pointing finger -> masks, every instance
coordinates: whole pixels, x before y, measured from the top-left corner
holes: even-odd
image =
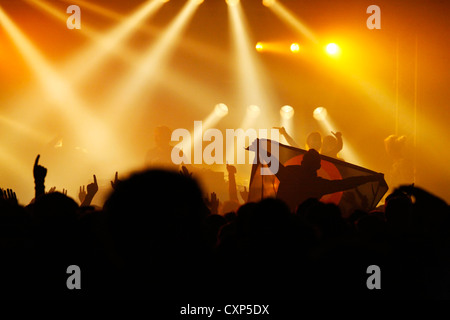
[[[37,166],[40,158],[40,155],[38,154],[35,160],[34,166]]]

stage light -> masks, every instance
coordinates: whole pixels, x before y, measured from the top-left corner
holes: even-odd
[[[129,112],[128,107],[133,106],[135,101],[140,97],[144,88],[146,89],[145,95],[155,89],[155,84],[158,79],[159,72],[167,62],[173,52],[174,45],[177,45],[178,41],[189,22],[192,18],[198,7],[197,0],[188,0],[181,10],[166,28],[155,43],[151,44],[137,60],[135,69],[131,70],[129,74],[123,77],[120,82],[116,84],[116,87],[112,89],[108,101],[104,104],[111,106],[116,111],[110,115],[114,121],[119,121],[124,112]]]
[[[256,105],[249,105],[247,109],[247,113],[249,117],[254,118],[258,117],[260,114],[260,108]]]
[[[294,53],[295,53],[299,52],[300,48],[298,43],[292,43],[290,47],[290,51]]]
[[[272,6],[275,2],[277,0],[263,0],[262,2],[264,6],[268,7]]]
[[[266,6],[284,22],[288,24],[297,31],[304,36],[315,43],[319,43],[314,33],[297,17],[289,10],[280,3],[274,0],[264,0],[263,3]]]
[[[149,0],[140,5],[134,12],[121,21],[121,23],[108,32],[97,39],[96,43],[82,51],[71,61],[67,64],[73,68],[68,70],[67,69],[66,74],[69,74],[73,82],[84,80],[95,69],[100,67],[104,61],[108,61],[104,58],[106,56],[115,50],[125,41],[150,17],[156,14],[163,4],[160,0]]]
[[[340,51],[340,50],[337,44],[333,43],[329,43],[326,47],[326,52],[331,55],[337,55]]]
[[[263,44],[260,42],[258,42],[255,47],[255,49],[259,52],[261,52],[263,49]]]
[[[267,86],[266,79],[268,78],[265,74],[264,68],[260,63],[257,53],[252,49],[254,42],[250,39],[249,32],[249,28],[243,8],[240,4],[235,6],[228,6],[230,35],[231,34],[232,38],[236,83],[236,89],[240,95],[240,101],[236,102],[241,106],[248,106],[252,104],[263,107],[270,105],[276,105],[276,103],[269,86]],[[259,125],[268,118],[273,117],[272,112],[268,107],[259,122]],[[244,116],[243,122],[246,124],[250,121],[245,120],[249,117]],[[265,44],[261,42],[258,43],[262,46],[265,51]]]
[[[327,112],[326,108],[322,107],[317,107],[313,112],[313,116],[316,120],[321,121],[325,120],[327,116]]]
[[[286,105],[282,107],[281,106],[280,113],[282,118],[285,119],[289,119],[293,117],[294,113],[294,108],[292,106]]]
[[[228,107],[224,103],[220,103],[216,105],[214,111],[217,116],[222,117],[223,117],[228,114]]]
[[[208,129],[213,127],[224,117],[228,114],[228,108],[226,104],[222,103],[217,103],[207,117],[203,119],[200,123],[201,123],[202,130],[195,130],[195,124],[194,129],[190,135],[194,137],[191,141],[191,147],[195,146],[196,144],[200,143],[203,138],[203,132]],[[183,148],[187,151],[188,146]]]
[[[233,6],[237,5],[240,1],[241,0],[226,0],[226,3],[231,6]]]

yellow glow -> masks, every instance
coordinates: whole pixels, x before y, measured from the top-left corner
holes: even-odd
[[[235,5],[239,4],[240,0],[226,0],[226,3],[231,6],[235,6]]]
[[[326,52],[331,55],[337,55],[340,51],[340,50],[337,44],[333,43],[329,43],[326,47]]]
[[[29,126],[26,125],[21,122],[12,119],[2,115],[0,115],[0,123],[7,126],[14,131],[10,131],[15,133],[16,134],[25,135],[40,143],[44,143],[48,142],[51,138],[52,137],[50,134],[43,132],[38,131]]]
[[[291,105],[286,105],[280,108],[281,122],[281,126],[285,128],[287,132],[291,135],[293,134],[293,123],[294,109]],[[284,136],[280,136],[280,142],[286,144],[287,142]]]
[[[216,101],[219,94],[215,88],[211,88],[204,90],[204,84],[195,79],[186,76],[172,69],[169,69],[164,72],[164,76],[159,79],[161,85],[164,85],[166,88],[192,105],[199,105],[199,97],[198,92],[203,91],[201,98],[203,106],[210,105]],[[201,58],[208,58],[214,62],[223,61],[224,58],[217,51],[203,44],[184,39],[181,45],[196,54],[200,54]],[[136,52],[132,51],[125,46],[117,46],[117,48],[111,53],[120,58],[131,67],[137,67],[136,62],[139,58]],[[126,17],[109,10],[90,3],[85,3],[84,1],[76,0],[84,8],[88,8],[95,13],[103,15],[114,20],[123,21]],[[26,0],[28,1],[60,21],[65,22],[68,17],[60,10],[44,2],[36,0]],[[99,42],[102,35],[90,28],[86,22],[83,22],[83,28],[77,31],[94,41]],[[145,25],[140,29],[150,35],[158,34],[153,27]],[[69,61],[66,68],[69,70],[76,67]],[[215,56],[219,60],[210,59]],[[72,80],[69,74],[67,77]]]
[[[336,130],[337,127],[328,115],[326,108],[322,107],[317,107],[313,112],[313,116],[315,120],[317,120],[324,134],[323,136],[333,134],[330,132],[334,131],[335,132],[340,130]],[[343,149],[339,153],[345,161],[351,163],[359,165],[364,165],[360,159],[357,154],[348,142],[346,140],[343,144]]]
[[[177,16],[166,29],[157,42],[149,47],[147,50],[136,63],[136,67],[129,75],[125,76],[119,85],[111,91],[110,100],[105,103],[116,111],[112,113],[113,120],[119,120],[122,116],[122,112],[129,112],[128,108],[132,107],[134,101],[139,98],[140,91],[146,86],[147,93],[152,90],[157,79],[156,75],[160,74],[156,71],[162,68],[170,56],[171,50],[178,42],[177,40],[188,23],[193,16],[198,6],[197,0],[189,0],[184,6]]]
[[[241,123],[240,128],[244,129],[245,130],[253,126],[256,120],[260,115],[261,111],[259,106],[255,105],[249,105],[247,108],[245,117]]]
[[[258,52],[262,51],[263,49],[263,44],[260,42],[258,42],[255,47]]]
[[[0,23],[4,28],[19,50],[26,62],[33,72],[50,102],[56,106],[59,112],[64,116],[71,131],[75,133],[86,146],[92,150],[97,150],[99,146],[105,144],[110,132],[103,124],[93,117],[87,109],[85,103],[78,97],[70,86],[65,81],[51,66],[43,56],[5,13],[0,6]],[[102,156],[101,152],[98,155]]]
[[[298,43],[292,43],[290,47],[290,51],[294,53],[299,52],[300,48]]]
[[[221,65],[226,58],[223,52],[210,45],[186,37],[182,42],[178,43],[179,46],[192,52],[202,58],[218,65]],[[82,8],[98,14],[106,18],[116,21],[121,22],[128,18],[128,16],[90,2],[82,0],[61,0],[69,4],[75,3],[81,6]],[[152,37],[160,35],[164,30],[148,24],[140,24],[139,31]],[[117,54],[117,50],[123,50],[128,51],[125,47],[119,46],[112,52]],[[82,31],[87,24],[83,21],[83,28],[78,31]],[[136,57],[131,57],[129,59],[136,60]],[[64,21],[68,18],[66,17]]]
[[[40,10],[41,9],[48,14],[52,15],[53,16],[59,20],[63,22],[66,22],[68,16],[66,12],[61,10],[58,8],[52,6],[48,3],[40,0],[24,0],[33,6],[37,6]],[[76,32],[78,32],[82,31],[83,33],[90,34],[96,34],[96,32],[94,31],[83,22],[83,27]]]
[[[202,130],[200,131],[192,130],[190,135],[194,137],[191,141],[191,147],[200,142],[203,138],[203,133],[208,129],[214,126],[224,117],[228,114],[228,106],[223,103],[219,103],[214,106],[213,110],[202,122]],[[188,148],[185,142],[183,149]]]
[[[214,110],[216,115],[220,117],[223,117],[228,114],[228,109],[227,105],[223,104],[224,103],[220,103],[216,105]]]
[[[264,4],[271,10],[284,22],[288,24],[303,35],[315,43],[319,43],[316,37],[312,31],[297,17],[280,3],[276,1],[265,1],[268,5]]]
[[[272,6],[275,2],[277,0],[263,0],[262,2],[264,6],[268,7]]]
[[[259,106],[255,105],[251,105],[247,108],[247,112],[249,116],[254,118],[259,116],[260,114],[260,110]]]
[[[289,119],[293,117],[294,113],[294,108],[292,106],[286,105],[282,107],[281,107],[280,111],[280,115],[285,119]]]
[[[251,48],[251,42],[248,35],[248,28],[242,6],[228,6],[230,31],[233,39],[235,60],[236,76],[238,83],[238,88],[241,92],[241,101],[239,102],[242,106],[253,104],[260,106],[275,104],[271,95],[270,88],[264,85],[264,70],[259,63],[258,56]],[[270,114],[265,114],[264,117],[270,117]]]
[[[315,120],[321,121],[325,120],[327,116],[327,112],[326,108],[322,107],[317,107],[313,112],[313,116]]]
[[[144,20],[155,14],[164,3],[158,0],[151,0],[146,2],[137,9],[117,26],[106,34],[99,37],[94,45],[90,45],[76,56],[73,61],[70,61],[66,64],[72,67],[66,71],[74,82],[82,80],[94,70],[92,69],[99,68],[102,64],[102,62],[106,61],[105,56],[114,50],[142,24]]]
[[[348,141],[344,141],[342,150],[338,154],[347,162],[358,165],[363,166],[365,166],[364,165],[361,160]],[[322,121],[319,121],[319,124],[324,132],[325,132],[325,135],[330,135],[332,131],[339,131],[337,130],[336,130],[336,126],[328,117]]]

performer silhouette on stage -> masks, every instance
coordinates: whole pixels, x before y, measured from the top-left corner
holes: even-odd
[[[368,182],[376,181],[380,181],[384,179],[383,174],[380,173],[375,175],[351,177],[339,180],[329,180],[318,176],[317,172],[321,167],[321,159],[319,154],[315,149],[311,149],[304,154],[301,165],[293,165],[285,166],[279,162],[278,171],[273,172],[280,182],[277,193],[277,197],[287,203],[291,210],[295,211],[298,205],[310,198],[320,199],[324,195],[351,189]],[[261,146],[264,144],[259,144],[256,138],[249,150],[257,150],[258,147],[260,153],[265,151],[270,158],[274,161],[280,161]],[[269,165],[270,170],[277,166]]]

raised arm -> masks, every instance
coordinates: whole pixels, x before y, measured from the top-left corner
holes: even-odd
[[[380,173],[375,174],[367,176],[361,176],[351,177],[340,180],[323,180],[323,184],[320,186],[322,191],[326,194],[338,192],[354,188],[358,186],[369,182],[380,181],[384,180],[384,175]]]
[[[239,202],[237,192],[235,176],[236,172],[236,168],[234,166],[226,164],[226,168],[228,173],[229,185],[228,184],[229,196],[229,200],[232,201]]]
[[[277,161],[278,163],[278,167],[274,166],[269,163],[267,165],[274,175],[282,175],[285,170],[285,166],[279,162],[279,159],[274,156],[271,152],[267,150],[268,148],[261,143],[259,139],[255,139],[251,145],[249,146],[249,150],[253,151],[258,154],[255,156],[259,156],[266,152],[268,158],[269,157],[270,157],[272,161]],[[274,169],[276,168],[277,170]]]
[[[86,186],[87,193],[82,203],[81,204],[82,207],[90,206],[91,202],[98,190],[98,186],[96,177],[97,176],[93,175],[94,182]]]
[[[336,137],[337,141],[337,143],[335,149],[333,150],[333,154],[337,154],[336,155],[341,151],[343,147],[343,143],[342,134],[341,132],[335,132],[331,131],[332,134]]]
[[[289,145],[290,145],[294,147],[299,148],[299,146],[291,136],[289,135],[284,127],[274,127],[274,128],[279,130],[280,134],[284,136]]]
[[[45,194],[45,178],[47,173],[47,169],[44,167],[38,164],[39,163],[40,155],[37,155],[34,165],[33,169],[33,173],[35,184],[35,198],[36,200],[38,196]]]

